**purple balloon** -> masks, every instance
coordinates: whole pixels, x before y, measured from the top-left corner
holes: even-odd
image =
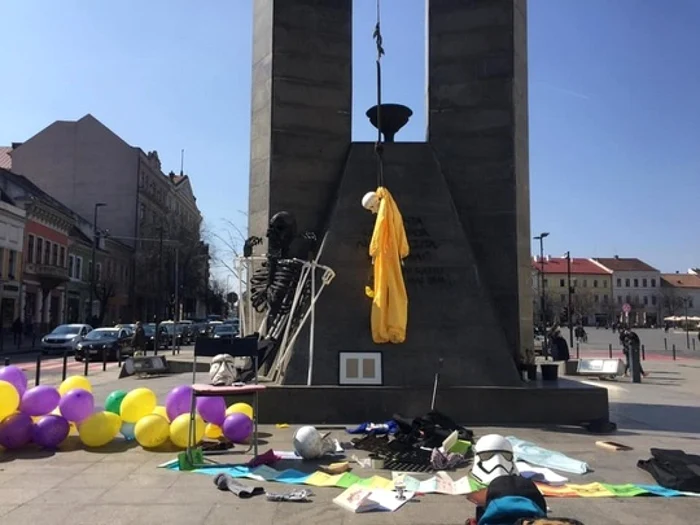
[[[69,421],[78,423],[82,421],[92,414],[94,409],[94,399],[91,393],[82,389],[74,389],[67,392],[61,399],[59,405],[60,411],[62,416]]]
[[[21,399],[27,388],[27,379],[23,370],[16,366],[11,365],[0,368],[0,380],[2,380],[11,383],[16,389]]]
[[[55,387],[44,385],[38,385],[26,391],[21,398],[20,411],[30,416],[41,416],[49,413],[55,409],[59,404],[61,397],[59,392]]]
[[[247,440],[253,432],[253,422],[247,415],[240,413],[233,413],[225,418],[223,425],[223,433],[226,438],[235,443],[241,443]]]
[[[64,417],[56,415],[46,415],[34,424],[33,431],[33,441],[39,446],[48,449],[55,449],[66,439],[70,431],[70,423]]]
[[[223,397],[198,397],[196,405],[197,411],[205,422],[212,423],[221,427],[226,417],[226,403]]]
[[[7,449],[17,449],[27,444],[31,441],[33,432],[33,422],[29,415],[20,413],[16,413],[4,419],[0,425],[0,444]]]
[[[192,387],[188,385],[181,385],[170,391],[166,398],[165,405],[167,414],[170,421],[174,421],[179,415],[190,412],[192,399]]]

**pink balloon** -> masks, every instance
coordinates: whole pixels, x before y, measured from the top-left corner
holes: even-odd
[[[48,449],[54,449],[67,438],[70,431],[70,424],[64,417],[56,415],[46,415],[36,422],[33,428],[33,439],[34,443],[41,447]]]
[[[205,422],[212,423],[221,427],[226,417],[226,403],[223,397],[198,397],[196,404],[197,411]]]
[[[172,421],[179,415],[190,412],[192,399],[192,387],[188,385],[183,385],[176,387],[167,395],[165,403],[166,410],[169,420]]]
[[[92,414],[94,409],[94,399],[91,393],[82,389],[74,389],[67,392],[60,400],[59,407],[61,415],[69,421],[78,423],[82,421]]]
[[[55,387],[44,385],[39,385],[28,390],[22,395],[20,407],[21,412],[30,416],[41,416],[49,413],[55,409],[59,404],[61,397],[59,392]]]
[[[32,438],[33,423],[30,416],[22,413],[16,413],[4,419],[0,425],[0,444],[7,449],[17,449],[29,443]]]
[[[0,380],[11,383],[16,389],[21,398],[27,388],[27,379],[23,370],[18,367],[13,365],[11,365],[0,368]]]
[[[247,415],[240,413],[233,413],[225,418],[222,429],[225,437],[235,443],[241,443],[247,440],[253,432],[253,422]]]

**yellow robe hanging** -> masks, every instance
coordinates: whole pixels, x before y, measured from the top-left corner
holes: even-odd
[[[401,260],[409,255],[409,247],[401,214],[390,192],[385,187],[379,187],[376,191],[380,204],[369,249],[369,254],[373,261],[374,269],[374,289],[368,293],[373,299],[371,314],[371,327],[373,342],[378,343],[403,343],[406,338],[408,299],[402,272]]]

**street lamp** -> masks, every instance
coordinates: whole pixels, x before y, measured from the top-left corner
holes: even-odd
[[[570,338],[570,346],[573,347],[573,335],[572,312],[572,292],[573,292],[571,284],[571,258],[570,251],[567,251],[565,255],[567,262],[567,276],[568,298],[568,314],[567,318],[569,330]]]
[[[687,349],[690,349],[690,338],[689,331],[688,312],[690,297],[686,296],[684,299],[685,319],[686,339],[687,345]]]
[[[543,239],[549,236],[549,232],[543,232],[538,236],[536,236],[532,239],[539,241],[540,245],[540,302],[541,314],[540,318],[542,326],[544,339],[543,343],[545,349],[547,345],[547,335],[545,311],[545,293],[544,289],[545,281],[545,269]],[[545,353],[543,349],[543,354]]]
[[[93,306],[93,296],[95,284],[96,256],[96,252],[98,240],[98,230],[97,226],[98,212],[98,208],[107,206],[106,203],[99,202],[94,205],[93,228],[94,232],[93,239],[93,243],[91,259],[91,268],[89,301],[90,323],[91,321]]]

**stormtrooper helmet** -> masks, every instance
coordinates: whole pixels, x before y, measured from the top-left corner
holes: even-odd
[[[335,444],[330,438],[329,434],[323,435],[313,426],[305,426],[298,429],[295,433],[293,439],[293,443],[294,449],[298,455],[307,460],[319,458],[335,450]]]
[[[380,200],[376,192],[372,191],[366,193],[362,199],[362,206],[373,214],[377,214],[379,209]]]
[[[474,460],[472,468],[472,476],[481,483],[488,484],[493,480],[498,477],[506,475],[517,475],[514,461],[512,444],[504,437],[497,434],[490,434],[482,437],[477,441],[474,447]]]
[[[215,386],[230,386],[238,379],[238,371],[236,370],[235,361],[231,355],[225,354],[219,354],[212,358],[209,372],[211,384]]]

